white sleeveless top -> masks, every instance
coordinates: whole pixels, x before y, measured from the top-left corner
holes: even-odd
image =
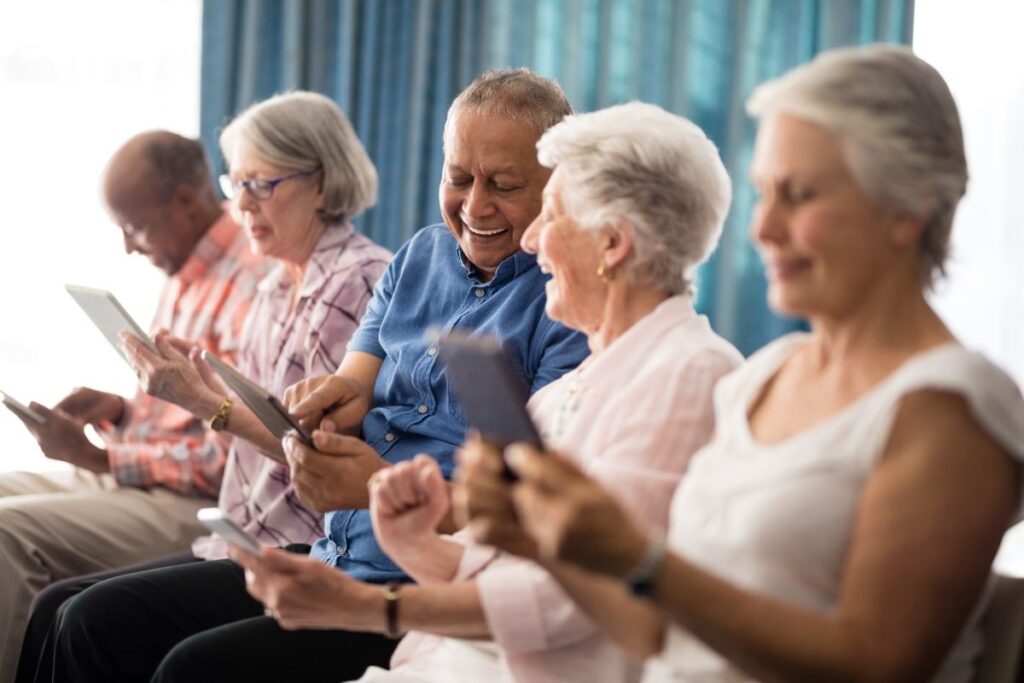
[[[849,543],[862,490],[884,448],[901,398],[908,393],[927,388],[947,390],[964,396],[980,426],[1018,459],[1024,460],[1024,401],[1013,380],[982,356],[952,342],[917,355],[853,403],[822,422],[774,445],[757,443],[749,429],[748,412],[761,389],[808,336],[797,334],[781,338],[754,355],[745,365],[721,381],[715,391],[716,438],[696,454],[673,499],[668,544],[671,549],[706,570],[745,589],[812,610],[828,612],[837,606]],[[752,680],[683,629],[672,626],[661,656],[647,664],[644,682],[731,683]],[[970,680],[981,645],[979,622],[989,595],[986,591],[933,682],[958,683]]]

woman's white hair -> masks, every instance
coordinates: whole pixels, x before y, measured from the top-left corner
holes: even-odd
[[[632,226],[635,235],[634,250],[626,266],[628,275],[672,294],[692,291],[694,269],[707,258],[718,242],[731,197],[731,183],[715,146],[699,127],[687,120],[651,104],[632,102],[585,114],[570,116],[546,132],[537,144],[540,163],[562,173],[565,210],[583,227],[593,229],[626,221]]]
[[[955,210],[966,189],[968,177],[962,129],[956,105],[945,81],[936,70],[905,47],[876,45],[867,47],[838,49],[822,53],[814,60],[758,87],[747,102],[747,111],[756,118],[783,112],[819,125],[839,136],[847,164],[857,183],[880,207],[921,220],[924,226],[921,246],[922,280],[929,288],[944,271]]]
[[[309,172],[323,170],[322,192],[324,202],[318,213],[327,224],[349,219],[375,204],[378,180],[375,168],[347,118],[333,101],[318,93],[297,91],[278,95],[251,106],[233,120],[220,134],[220,146],[229,166],[236,142],[242,139],[261,160],[276,166]]]

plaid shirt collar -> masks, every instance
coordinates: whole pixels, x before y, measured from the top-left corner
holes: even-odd
[[[327,226],[313,250],[305,269],[303,278],[298,294],[300,299],[310,297],[320,290],[328,277],[332,274],[338,253],[344,249],[354,233],[354,229],[348,221]],[[259,285],[260,291],[290,290],[293,285],[293,279],[289,270],[283,263],[279,263],[275,269]]]
[[[206,276],[212,267],[220,262],[231,246],[241,233],[241,229],[230,216],[228,211],[224,211],[218,219],[199,239],[185,263],[174,276],[181,284],[183,290],[188,288],[191,284]]]

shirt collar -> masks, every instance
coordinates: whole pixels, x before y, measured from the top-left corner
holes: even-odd
[[[471,281],[473,287],[500,286],[537,266],[536,256],[519,250],[500,263],[491,280],[485,282],[480,276],[478,268],[470,261],[461,248],[457,245],[457,256],[462,266],[466,271],[467,278]]]
[[[181,283],[182,289],[187,289],[190,284],[205,276],[213,265],[219,262],[235,241],[241,234],[241,229],[230,216],[228,211],[224,211],[221,215],[198,240],[185,263],[173,277]]]
[[[324,283],[332,274],[334,270],[333,262],[337,259],[338,252],[344,250],[355,230],[349,222],[329,224],[315,246],[306,265],[302,282],[297,295],[302,298],[311,296],[322,287]],[[259,284],[258,289],[263,292],[278,289],[291,289],[294,283],[290,271],[283,263],[279,263],[272,273]]]

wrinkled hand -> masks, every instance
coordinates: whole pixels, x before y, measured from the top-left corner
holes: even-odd
[[[210,365],[202,358],[203,349],[197,345],[193,345],[184,352],[197,371],[206,387],[215,395],[221,397],[228,396],[230,393],[227,387]],[[172,343],[180,340],[171,339]]]
[[[524,529],[536,541],[540,557],[547,560],[558,560],[573,563],[595,572],[621,577],[640,560],[647,547],[647,536],[634,520],[602,486],[588,477],[567,459],[556,454],[542,454],[524,444],[516,444],[506,451],[507,460],[520,479],[513,492],[515,508]]]
[[[388,554],[397,554],[395,548],[406,549],[420,545],[425,541],[437,537],[437,529],[450,508],[450,498],[447,484],[437,463],[432,457],[420,454],[410,461],[404,461],[379,471],[372,481],[370,487],[370,509],[374,533],[383,550]]]
[[[45,419],[42,425],[18,415],[38,443],[41,450],[47,458],[62,461],[95,472],[109,472],[109,463],[106,450],[96,447],[89,441],[84,432],[85,422],[74,418],[59,408],[50,409],[33,401],[28,406]]]
[[[273,617],[283,629],[334,629],[367,630],[383,615],[384,605],[379,589],[353,580],[343,573],[308,557],[296,555],[280,549],[265,548],[258,556],[233,547],[229,547],[229,557],[245,569],[246,586],[249,593],[265,605],[269,616]],[[372,602],[375,597],[380,601],[380,606],[373,610]]]
[[[457,524],[467,526],[476,540],[528,558],[535,558],[537,554],[536,542],[527,534],[521,523],[512,497],[513,489],[502,473],[504,467],[500,452],[494,447],[475,437],[469,439],[457,453],[458,468],[455,475],[456,486],[452,497]]]
[[[310,431],[321,426],[339,433],[357,436],[361,433],[362,420],[370,410],[367,394],[358,382],[348,377],[336,375],[329,375],[305,379],[291,386],[285,391],[283,403],[292,415],[296,417],[304,428]]]
[[[124,410],[124,399],[115,394],[100,391],[86,387],[78,387],[54,406],[54,410],[61,411],[69,417],[85,424],[92,424],[98,426],[103,422],[115,424],[121,420]]]
[[[141,387],[148,394],[179,406],[195,414],[205,414],[207,405],[219,403],[219,399],[214,395],[200,373],[183,350],[192,348],[186,342],[175,340],[165,331],[161,330],[152,338],[160,354],[155,353],[133,335],[122,333],[120,339],[129,361],[137,373]]]
[[[306,446],[293,436],[284,437],[282,443],[290,470],[291,482],[300,500],[312,509],[321,512],[343,509],[356,509],[369,507],[367,483],[373,473],[388,466],[375,450],[359,438],[333,433],[319,429],[312,433],[314,448]]]

